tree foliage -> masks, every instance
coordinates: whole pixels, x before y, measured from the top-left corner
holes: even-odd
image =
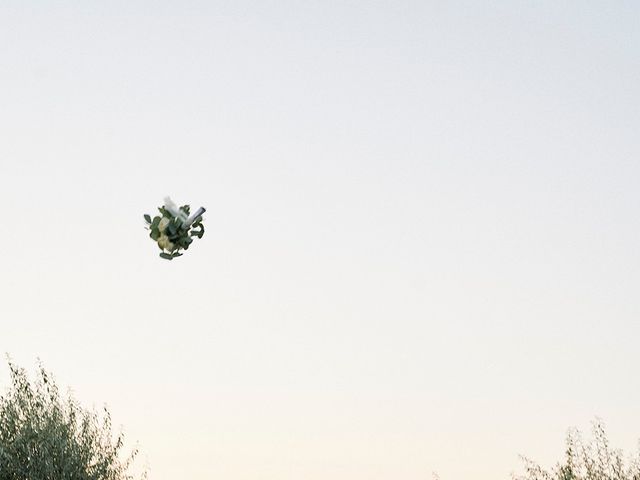
[[[9,360],[11,384],[6,393],[0,397],[0,480],[129,480],[134,477],[128,473],[137,451],[133,451],[123,457],[123,433],[113,435],[110,415],[106,408],[99,415],[96,411],[83,409],[70,393],[62,395],[51,375],[40,364],[36,380],[31,383],[25,370],[17,366]]]
[[[546,470],[538,464],[527,458],[523,458],[525,465],[525,473],[521,475],[514,475],[513,480],[640,480],[640,452],[632,457],[625,457],[621,450],[611,448],[603,424],[599,419],[593,423],[592,439],[584,441],[579,430],[573,430],[567,434],[564,460],[556,465],[552,470]]]

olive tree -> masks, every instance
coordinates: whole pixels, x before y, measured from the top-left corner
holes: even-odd
[[[625,457],[621,450],[611,448],[603,424],[599,419],[593,423],[593,437],[585,442],[578,430],[571,430],[567,436],[564,459],[551,470],[547,470],[529,459],[524,458],[525,470],[524,475],[514,475],[513,480],[640,480],[640,455]]]
[[[40,365],[35,380],[31,382],[25,370],[9,360],[10,384],[5,394],[0,397],[0,480],[126,480],[134,477],[128,472],[137,453],[136,449],[123,456],[123,433],[113,434],[110,414],[106,408],[101,413],[85,409],[69,394],[61,394],[52,376]]]

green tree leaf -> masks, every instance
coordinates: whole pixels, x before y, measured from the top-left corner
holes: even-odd
[[[55,380],[41,365],[34,382],[29,379],[25,370],[9,361],[10,379],[8,391],[0,396],[0,480],[24,479],[37,480],[51,479],[100,480],[124,480],[133,478],[129,471],[136,454],[135,450],[128,454],[123,451],[123,435],[112,432],[110,414],[105,408],[101,416],[94,410],[86,410],[69,394],[64,394],[57,386]]]

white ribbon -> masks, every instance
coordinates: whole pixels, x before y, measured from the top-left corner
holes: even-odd
[[[200,207],[194,214],[189,217],[186,224],[187,226],[191,226],[196,219],[197,218],[205,213],[206,209],[204,207]]]
[[[165,209],[169,211],[173,215],[180,220],[182,224],[188,226],[188,217],[186,213],[178,208],[178,207],[168,196],[164,198],[164,205]]]

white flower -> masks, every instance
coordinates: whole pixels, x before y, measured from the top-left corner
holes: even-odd
[[[167,217],[163,217],[160,221],[158,227],[159,231],[162,233],[165,231],[170,222],[170,221]]]
[[[174,245],[169,239],[169,237],[163,234],[159,237],[157,242],[160,248],[162,248],[162,249],[170,252],[174,249]]]

